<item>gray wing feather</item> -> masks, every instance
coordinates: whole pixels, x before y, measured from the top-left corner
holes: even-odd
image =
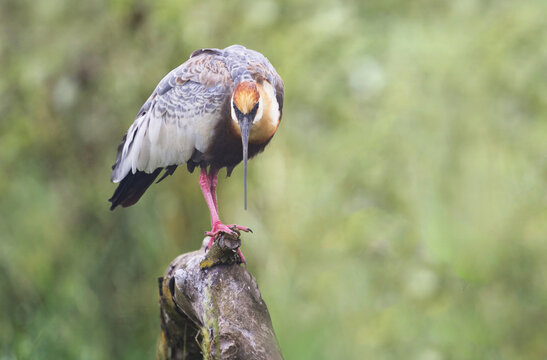
[[[112,171],[112,181],[119,182],[130,172],[143,171],[150,174],[160,167],[182,164],[190,158],[194,150],[205,152],[211,138],[211,131],[220,117],[219,114],[223,104],[230,95],[233,82],[222,57],[216,52],[202,50],[199,54],[195,54],[186,62],[169,73],[161,80],[152,94],[140,109],[136,119],[129,129],[118,151],[117,159]]]

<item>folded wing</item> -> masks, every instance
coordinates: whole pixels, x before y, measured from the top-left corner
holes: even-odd
[[[223,105],[229,99],[232,83],[219,49],[203,49],[193,54],[189,60],[165,76],[142,107],[118,148],[118,155],[112,171],[111,181],[120,184],[111,199],[113,209],[120,204],[124,207],[135,204],[146,190],[154,181],[164,168],[167,168],[166,175],[172,174],[176,166],[188,162],[194,153],[204,153],[211,141],[213,130],[220,118]]]

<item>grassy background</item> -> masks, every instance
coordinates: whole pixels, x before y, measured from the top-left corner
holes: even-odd
[[[243,211],[242,169],[238,167],[229,181],[219,180],[219,200],[223,220],[250,226],[256,234],[245,237],[243,249],[269,308],[286,359],[543,359],[547,357],[547,34],[545,1],[432,1],[311,1],[137,1],[4,0],[0,10],[0,359],[153,359],[160,328],[156,279],[177,254],[197,248],[210,223],[196,176],[179,169],[172,178],[150,189],[136,207],[109,212],[107,200],[115,188],[108,180],[119,140],[162,75],[183,62],[194,49],[239,43],[264,53],[284,78],[286,93],[283,124],[265,153],[249,164],[249,211]]]

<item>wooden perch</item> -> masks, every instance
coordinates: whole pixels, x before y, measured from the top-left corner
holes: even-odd
[[[173,360],[184,359],[278,359],[283,358],[274,333],[268,310],[262,298],[255,280],[240,263],[240,259],[236,252],[240,245],[239,236],[222,235],[206,254],[204,249],[180,255],[172,261],[165,274],[159,281],[161,321],[162,334],[157,358]],[[209,240],[205,238],[204,245]]]

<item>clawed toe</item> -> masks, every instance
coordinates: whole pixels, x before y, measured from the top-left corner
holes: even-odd
[[[207,248],[208,249],[210,248],[215,240],[220,237],[221,233],[239,237],[241,231],[246,232],[253,232],[250,228],[238,225],[237,224],[225,225],[219,222],[213,224],[211,231],[205,232],[205,235],[210,237],[210,239]],[[240,254],[243,262],[244,262],[245,258]]]
[[[241,226],[236,224],[232,224],[227,226],[232,230],[236,231],[237,229],[238,233],[240,231],[253,233],[252,229],[247,227]]]
[[[233,235],[235,234],[234,230],[227,226],[221,223],[215,223],[213,226],[212,230],[208,232],[205,232],[205,235],[213,237],[217,237],[222,233]]]
[[[245,258],[240,248],[238,248],[237,251],[238,254],[242,263],[246,266],[245,267],[247,266],[247,263]]]
[[[230,235],[236,235],[239,239],[240,231],[249,232],[253,231],[249,228],[245,227],[234,224],[227,226],[221,223],[215,223],[212,230],[208,232],[205,232],[205,235],[210,237],[206,249],[207,252],[211,248],[216,240],[220,237],[222,233]],[[239,246],[237,249],[237,253],[242,263],[246,266],[247,264],[246,260]]]

